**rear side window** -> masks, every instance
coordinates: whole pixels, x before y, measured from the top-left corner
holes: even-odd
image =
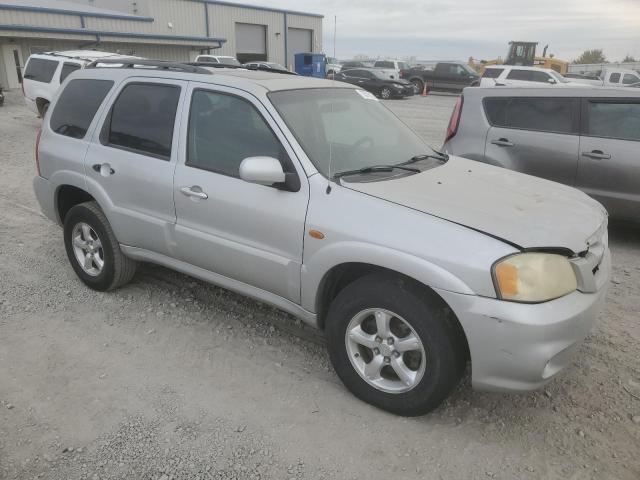
[[[588,124],[587,133],[592,136],[621,139],[640,141],[640,103],[610,102],[604,102],[590,101],[589,105]]]
[[[31,58],[28,63],[25,70],[24,78],[27,79],[45,83],[50,83],[58,66],[59,62],[51,60],[36,58]]]
[[[107,80],[79,79],[71,80],[62,93],[56,104],[50,119],[50,126],[53,131],[59,134],[78,139],[83,139],[99,107],[115,82]]]
[[[112,108],[107,141],[109,145],[166,160],[170,160],[176,112],[180,94],[180,87],[172,85],[132,83],[123,88]]]
[[[612,73],[609,78],[609,81],[612,83],[619,83],[621,75],[620,73]]]
[[[60,78],[60,83],[62,83],[67,77],[69,75],[73,72],[80,69],[80,65],[73,63],[64,63],[61,71]]]
[[[571,133],[575,132],[574,123],[574,100],[569,98],[522,98],[494,97],[484,99],[485,111],[488,119],[492,126],[558,133]]]
[[[483,72],[482,78],[498,78],[502,72],[504,70],[500,69],[488,68]]]
[[[246,157],[265,156],[279,159],[286,167],[288,158],[280,142],[255,107],[245,100],[234,96],[210,91],[196,90],[192,97],[188,132],[187,155],[186,165],[238,178],[240,164]]]

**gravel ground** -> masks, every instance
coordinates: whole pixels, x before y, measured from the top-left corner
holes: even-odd
[[[404,420],[360,403],[342,387],[329,364],[321,336],[285,313],[157,266],[143,265],[131,285],[106,295],[83,288],[69,267],[63,247],[61,230],[39,215],[30,182],[34,173],[33,144],[39,121],[23,107],[20,92],[8,92],[6,106],[0,109],[0,406],[0,478],[93,479],[431,479],[636,479],[640,478],[640,327],[638,320],[640,297],[640,231],[621,227],[611,228],[614,272],[608,301],[596,329],[583,345],[569,368],[543,391],[520,395],[472,392],[467,378],[444,405],[428,416]],[[434,145],[439,146],[453,105],[454,97],[433,96],[390,102],[390,106]]]

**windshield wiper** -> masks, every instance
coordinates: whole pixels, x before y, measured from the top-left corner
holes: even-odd
[[[412,157],[407,161],[397,165],[406,165],[430,158],[441,161],[447,161],[449,157],[444,153],[435,151],[434,150],[435,154],[425,154],[417,155]]]
[[[341,177],[346,176],[376,172],[389,172],[398,169],[408,171],[415,173],[419,173],[421,171],[417,168],[409,167],[401,165],[376,165],[353,170],[348,170],[335,173],[332,177],[333,179],[337,179]]]

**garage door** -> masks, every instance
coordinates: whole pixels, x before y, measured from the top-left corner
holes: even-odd
[[[266,25],[261,25],[240,23],[236,23],[236,55],[238,60],[242,63],[259,60],[263,61],[267,61],[266,36]]]
[[[294,55],[297,53],[306,53],[313,52],[312,37],[312,30],[293,28],[289,28],[287,41],[288,43],[288,65],[293,66],[294,64]]]

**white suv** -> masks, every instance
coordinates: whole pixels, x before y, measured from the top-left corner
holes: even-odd
[[[97,51],[78,50],[80,51],[73,51],[50,52],[39,54],[32,54],[26,62],[23,78],[23,92],[27,107],[39,116],[43,115],[55,94],[68,75],[75,71],[83,68],[91,62],[102,59],[132,58],[113,53]]]
[[[574,83],[567,79],[557,72],[551,69],[546,69],[534,67],[517,66],[497,65],[486,68],[480,80],[480,86],[484,87],[501,86],[524,86],[528,87],[543,86],[576,86]]]

